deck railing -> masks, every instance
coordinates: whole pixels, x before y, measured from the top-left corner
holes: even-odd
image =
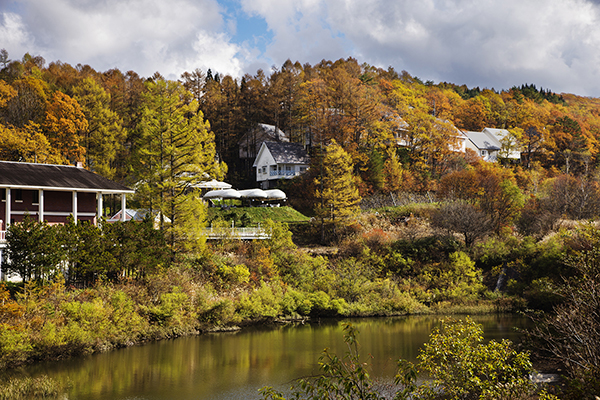
[[[217,228],[213,228],[212,226],[203,230],[203,235],[207,237],[207,239],[227,239],[227,238],[244,240],[267,239],[271,238],[271,233],[260,227],[237,227]]]

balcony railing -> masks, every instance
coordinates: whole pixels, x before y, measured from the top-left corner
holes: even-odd
[[[270,176],[293,176],[300,175],[300,172],[294,171],[270,171]]]

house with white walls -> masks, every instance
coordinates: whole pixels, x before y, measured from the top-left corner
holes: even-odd
[[[271,189],[275,187],[280,179],[290,179],[300,175],[308,170],[310,163],[310,158],[303,145],[298,143],[280,142],[263,142],[252,167],[256,168],[256,180],[261,189]]]

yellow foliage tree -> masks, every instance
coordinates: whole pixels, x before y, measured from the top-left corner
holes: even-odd
[[[331,144],[327,147],[321,161],[321,165],[317,167],[321,169],[320,175],[315,182],[317,187],[315,210],[316,215],[321,219],[323,229],[325,221],[331,222],[335,228],[336,225],[347,225],[359,211],[358,204],[361,198],[353,176],[353,167],[350,156],[346,153],[342,147],[332,140]],[[324,239],[324,230],[321,231]]]
[[[69,162],[56,149],[52,147],[38,125],[32,122],[22,128],[8,127],[0,124],[0,159],[8,161],[29,162],[40,163],[63,164]]]

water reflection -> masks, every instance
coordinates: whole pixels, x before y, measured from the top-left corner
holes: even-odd
[[[72,360],[37,365],[27,368],[23,373],[34,376],[43,373],[61,380],[69,379],[72,384],[68,399],[74,400],[121,399],[152,400],[175,399],[245,399],[258,397],[257,390],[263,386],[288,387],[293,379],[318,373],[317,361],[325,346],[342,355],[346,350],[343,342],[342,321],[321,321],[321,323],[264,328],[256,328],[234,333],[209,334],[155,343]],[[360,331],[361,356],[369,358],[373,365],[373,376],[385,379],[395,375],[396,362],[400,357],[414,361],[433,327],[439,324],[440,317],[409,317],[403,318],[363,319],[350,320]],[[486,338],[499,340],[505,337],[517,342],[520,336],[512,328],[525,326],[527,322],[524,318],[512,316],[487,316],[474,318],[483,324]]]

